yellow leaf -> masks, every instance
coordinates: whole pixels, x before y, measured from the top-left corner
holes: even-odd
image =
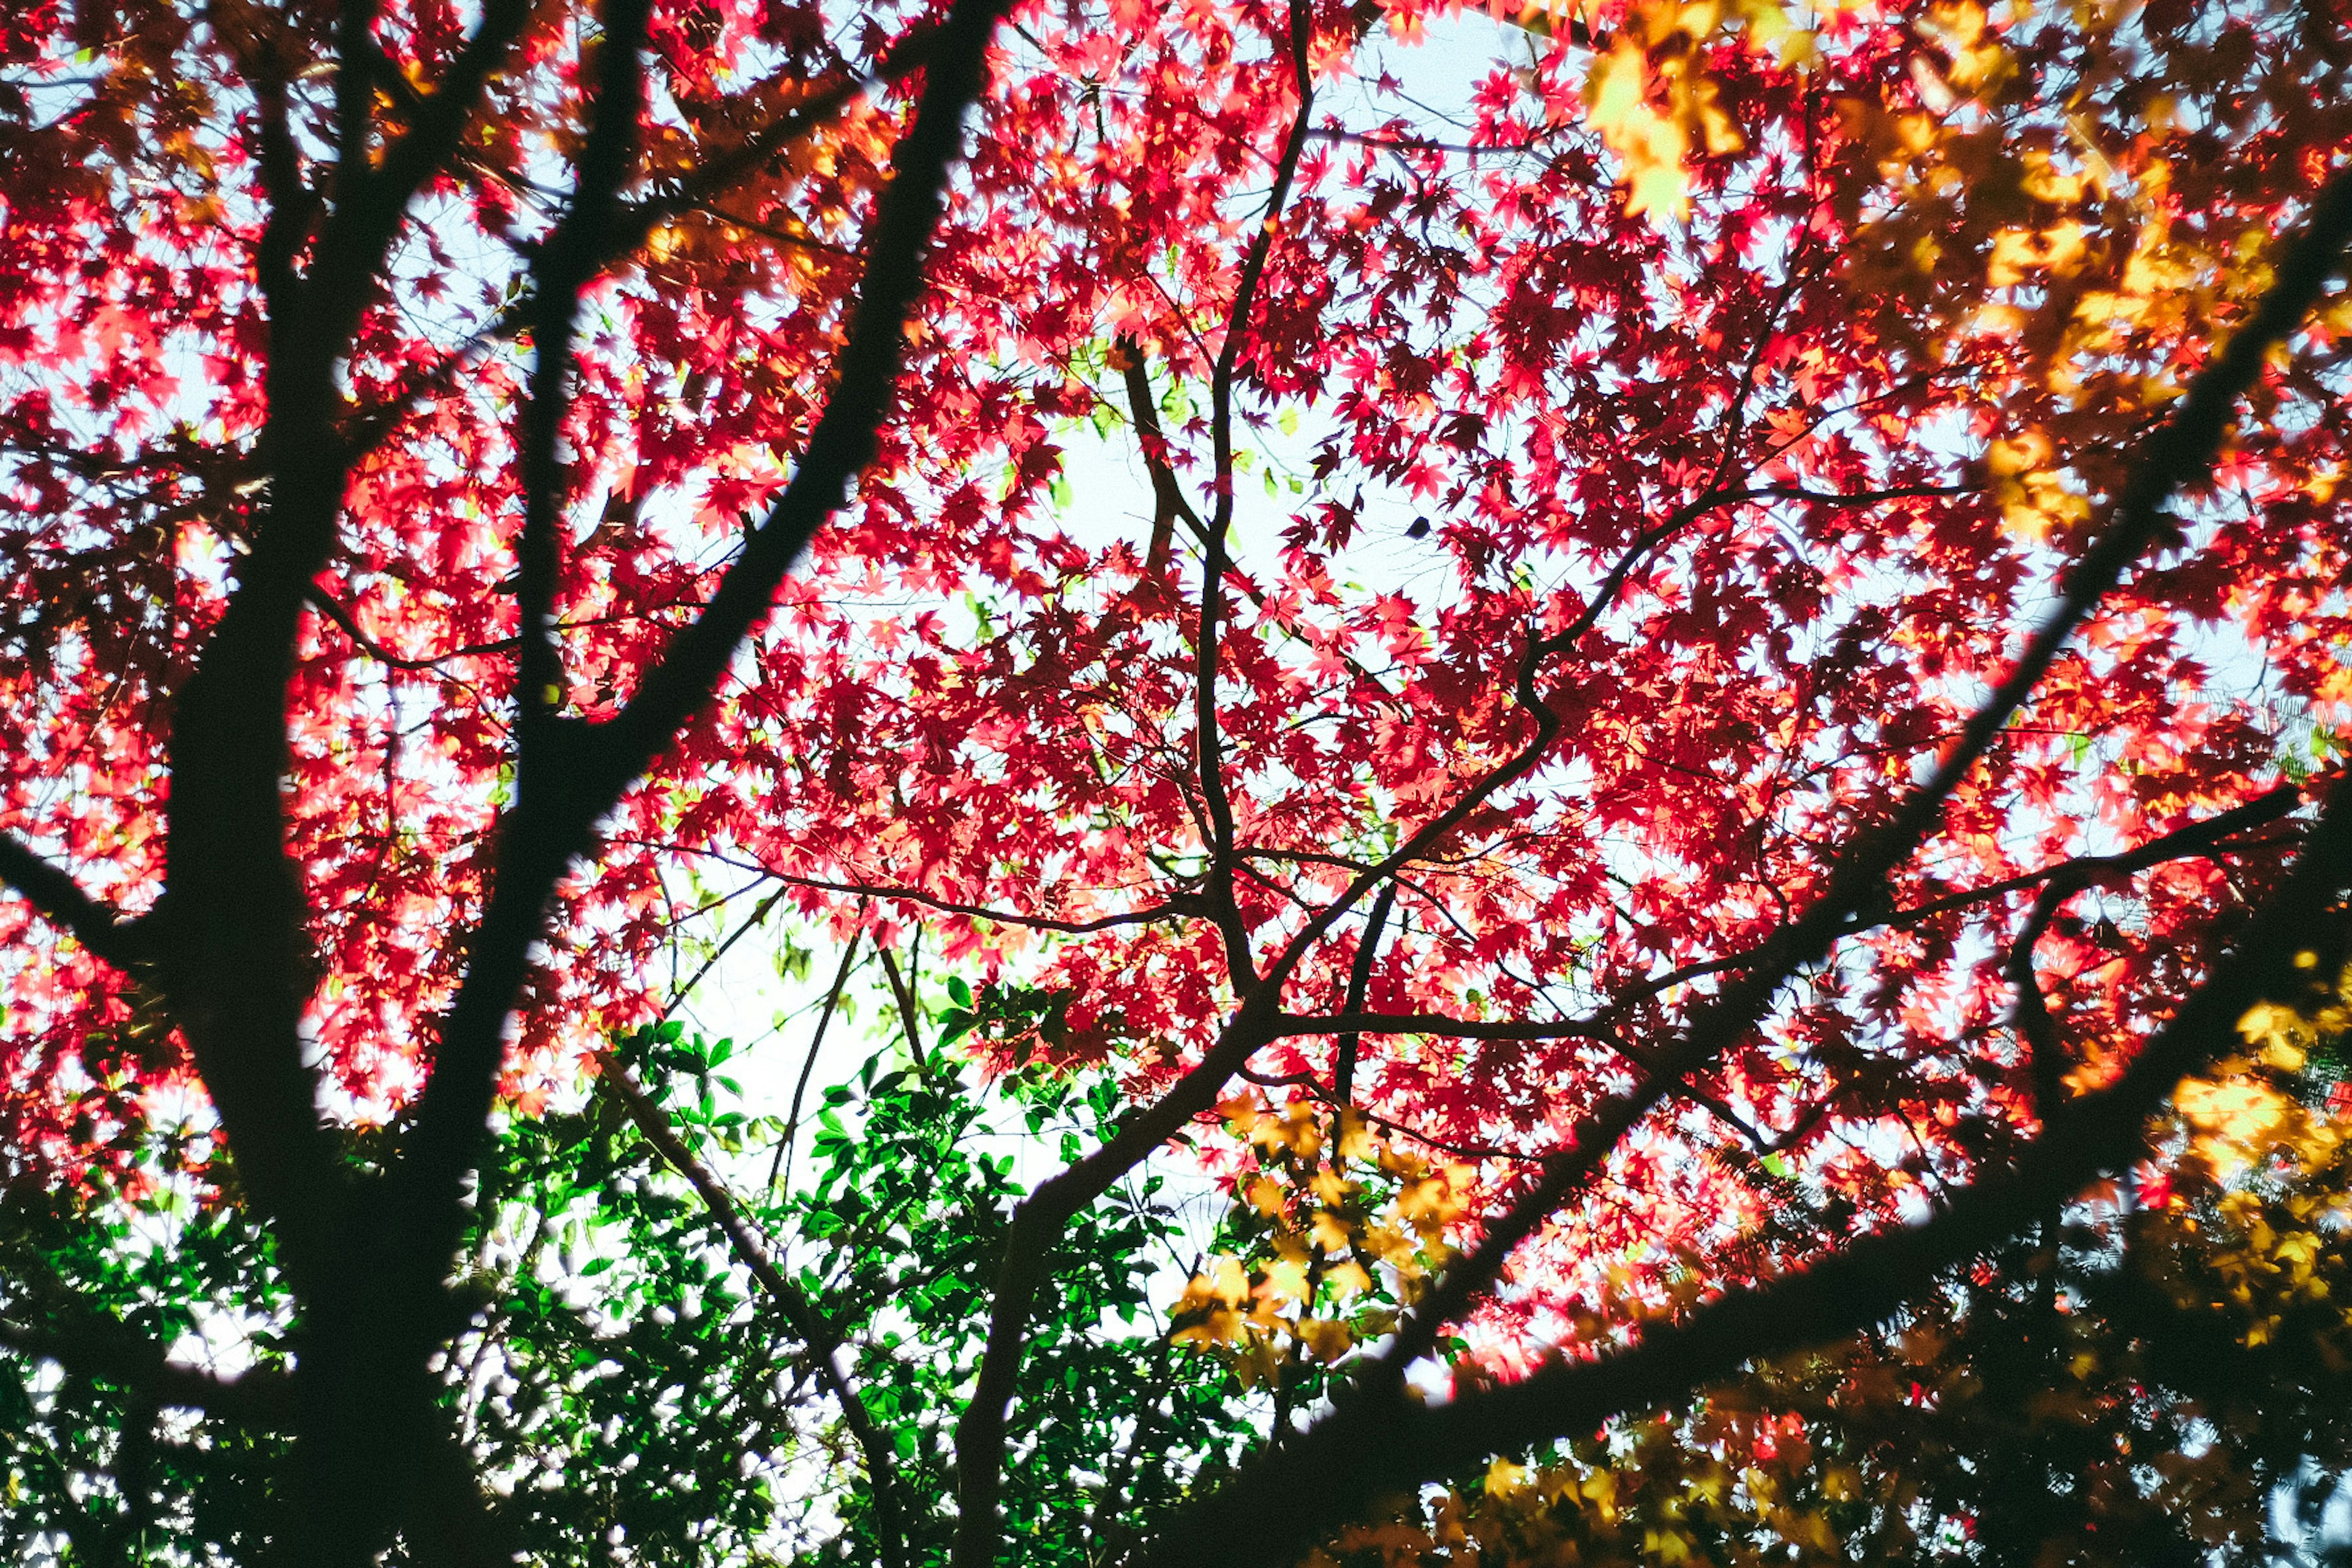
[[[2087,227],[2079,221],[2069,220],[2038,230],[2006,228],[1995,236],[1988,269],[1988,283],[1994,288],[2012,287],[2037,271],[2058,277],[2071,277],[2083,268],[2087,254]]]
[[[2304,1034],[2304,1021],[2294,1009],[2275,1003],[2265,1001],[2254,1005],[2244,1013],[2237,1024],[2241,1036],[2250,1046],[2293,1046]]]
[[[1309,1319],[1299,1324],[1299,1337],[1312,1355],[1327,1363],[1334,1363],[1354,1344],[1353,1333],[1346,1324],[1331,1320]]]
[[[1688,1539],[1681,1531],[1652,1527],[1644,1531],[1644,1558],[1666,1564],[1681,1563],[1691,1557],[1691,1548]]]
[[[1997,478],[2006,478],[2034,470],[2049,461],[2053,450],[2050,438],[2037,429],[1991,443],[1987,453],[1987,466]]]
[[[1232,1343],[1241,1336],[1242,1320],[1239,1313],[1220,1307],[1211,1310],[1171,1335],[1171,1342],[1177,1344],[1195,1344],[1209,1347]]]
[[[1263,1116],[1249,1134],[1254,1142],[1268,1151],[1288,1149],[1302,1158],[1311,1159],[1320,1151],[1322,1137],[1317,1108],[1305,1103],[1292,1103],[1277,1116]]]
[[[1361,1239],[1365,1248],[1383,1262],[1393,1267],[1407,1268],[1413,1263],[1416,1247],[1413,1238],[1390,1226],[1378,1225],[1366,1227]]]
[[[1221,1255],[1213,1258],[1208,1270],[1194,1277],[1188,1284],[1178,1306],[1180,1311],[1192,1308],[1206,1308],[1213,1304],[1234,1309],[1249,1298],[1250,1292],[1247,1276],[1239,1258]]]
[[[2217,1082],[2186,1078],[2176,1090],[2176,1105],[2198,1134],[2194,1141],[2199,1152],[2223,1173],[2243,1164],[2265,1152],[2270,1135],[2281,1128],[2288,1114],[2291,1102],[2265,1083],[2242,1078]]]
[[[1621,32],[1606,54],[1597,54],[1588,75],[1585,94],[1588,121],[1621,163],[1629,193],[1626,210],[1630,216],[1664,212],[1679,217],[1687,212],[1687,179],[1682,163],[1690,144],[1685,128],[1653,109],[1647,100],[1649,79],[1646,50],[1632,37]]]
[[[2297,1046],[2285,1042],[2274,1042],[2264,1048],[2259,1059],[2263,1066],[2284,1071],[2298,1071],[2305,1066],[2305,1053]]]
[[[1245,1137],[1252,1133],[1262,1113],[1254,1097],[1244,1094],[1236,1096],[1220,1103],[1214,1109],[1234,1132]]]

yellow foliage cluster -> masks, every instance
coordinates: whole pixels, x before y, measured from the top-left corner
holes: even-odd
[[[2156,90],[2134,96],[2129,118],[2098,117],[2086,87],[2062,100],[2042,97],[2039,84],[2116,82],[2142,68],[2128,41],[2110,37],[2127,6],[2078,6],[2063,48],[2050,39],[2070,25],[2062,13],[2037,14],[2044,65],[2024,70],[2001,40],[2003,25],[1974,0],[1925,6],[1914,26],[1924,43],[1900,91],[1844,94],[1838,104],[1844,131],[1874,158],[1884,187],[1837,197],[1856,226],[1844,265],[1857,293],[1905,296],[1909,350],[1927,361],[1977,360],[2008,350],[2004,378],[2019,395],[2044,396],[2065,418],[2018,433],[1990,455],[1989,479],[2011,535],[2032,543],[2086,528],[2096,494],[2113,483],[2110,433],[2158,411],[2183,391],[2180,344],[2221,339],[2270,282],[2273,237],[2262,224],[2217,222],[2195,230],[2178,226],[2172,97]]]
[[[2000,1559],[2125,1568],[2150,1531],[2207,1551],[2263,1538],[2275,1487],[2352,1460],[2339,1415],[2352,1384],[2352,1120],[2315,1062],[2336,1062],[2352,1026],[2352,970],[2298,1005],[2262,1004],[2240,1021],[2246,1051],[2181,1084],[2143,1206],[2109,1184],[2069,1210],[2066,1267],[2045,1230],[1912,1308],[1899,1326],[1760,1366],[1674,1413],[1632,1417],[1525,1464],[1502,1459],[1452,1490],[1393,1500],[1385,1515],[1345,1530],[1304,1559],[1304,1568],[1557,1568],[1577,1565],[1909,1563],[1972,1533]]]
[[[2239,1021],[2238,1029],[2249,1050],[2220,1061],[2205,1075],[2184,1079],[2175,1089],[2174,1103],[2189,1133],[2188,1170],[2192,1178],[2224,1182],[2251,1167],[2282,1163],[2306,1176],[2322,1171],[2337,1157],[2347,1131],[2341,1120],[2305,1105],[2294,1081],[2313,1055],[2352,1032],[2352,968],[2347,968],[2328,993],[2311,998],[2302,1009],[2270,1000],[2253,1005]],[[2317,963],[2315,953],[2299,954],[2298,966],[2308,969]]]
[[[1590,63],[1583,95],[1587,119],[1620,163],[1628,193],[1627,213],[1682,220],[1690,213],[1690,165],[1695,148],[1713,156],[1742,151],[1746,140],[1722,103],[1720,89],[1706,69],[1706,50],[1732,40],[1790,63],[1809,57],[1813,42],[1796,13],[1779,0],[1667,0],[1631,7],[1622,26]]]
[[[2332,1329],[2313,1338],[2313,1349],[2342,1368],[2352,1367],[2352,1302],[2336,1303],[2326,1263],[2340,1258],[2352,1219],[2352,1125],[2336,1100],[2314,1106],[2296,1080],[2315,1054],[2336,1054],[2352,1029],[2352,966],[2296,1007],[2270,1000],[2250,1008],[2237,1026],[2249,1051],[2218,1064],[2210,1075],[2183,1079],[2174,1097],[2188,1139],[2171,1203],[2174,1223],[2193,1235],[2201,1222],[2191,1210],[2193,1194],[2211,1192],[2211,1212],[2203,1239],[2211,1276],[2200,1288],[2210,1305],[2225,1305],[2243,1317],[2242,1342],[2253,1346],[2273,1342],[2295,1317],[2310,1331],[2310,1309],[2321,1309]],[[2298,955],[2300,967],[2315,966],[2315,953]]]
[[[2221,340],[2270,282],[2274,238],[2263,223],[2230,218],[2195,227],[2176,225],[2177,187],[2214,179],[2179,147],[2175,92],[2135,92],[2120,119],[2094,93],[2147,68],[2118,25],[2133,7],[2089,3],[2066,13],[1974,0],[1940,0],[1909,11],[1916,52],[1885,89],[1837,89],[1832,97],[1844,141],[1866,153],[1824,198],[1851,237],[1843,246],[1845,277],[1859,295],[1901,295],[1907,309],[1879,330],[1918,363],[1999,363],[2009,394],[2042,399],[2063,415],[2043,428],[2011,432],[2011,449],[1994,453],[1988,479],[2011,535],[2028,543],[2080,533],[2115,476],[2103,467],[2116,430],[2130,427],[2181,394],[2183,343]],[[1585,119],[1617,162],[1629,212],[1661,226],[1688,219],[1700,161],[1741,152],[1748,142],[1720,82],[1728,58],[1763,59],[1778,68],[1811,68],[1838,5],[1796,7],[1779,0],[1634,0],[1612,31],[1593,36],[1581,93]],[[1591,0],[1532,0],[1520,20],[1548,33],[1563,18],[1599,27]]]
[[[1589,1442],[1541,1465],[1525,1466],[1497,1458],[1478,1483],[1349,1528],[1304,1560],[1303,1568],[1631,1568],[1691,1563],[1760,1567],[1768,1563],[1843,1561],[1844,1533],[1832,1517],[1836,1504],[1860,1498],[1866,1482],[1853,1466],[1819,1463],[1801,1419],[1709,1407],[1687,1426],[1650,1420],[1632,1426],[1613,1444]]]
[[[2343,1193],[2297,1193],[2268,1202],[2252,1192],[2237,1191],[2221,1199],[2221,1220],[2234,1235],[2211,1255],[2215,1274],[2231,1300],[2251,1316],[2241,1338],[2249,1345],[2267,1344],[2277,1339],[2288,1315],[2300,1307],[2331,1302],[2335,1288],[2320,1268],[2324,1257],[2342,1247],[2347,1205]],[[2352,1363],[2342,1310],[2334,1333],[2313,1336],[2312,1344],[2338,1372]]]
[[[1246,1386],[1271,1380],[1288,1363],[1306,1356],[1327,1365],[1339,1361],[1363,1338],[1383,1333],[1449,1256],[1445,1232],[1466,1205],[1474,1170],[1467,1165],[1430,1163],[1380,1138],[1360,1111],[1329,1112],[1302,1100],[1274,1108],[1244,1095],[1219,1107],[1229,1127],[1252,1150],[1256,1168],[1236,1181],[1233,1234],[1252,1238],[1249,1256],[1213,1256],[1188,1284],[1173,1309],[1175,1342],[1211,1349],[1227,1357]]]
[[[1717,86],[1683,56],[1653,64],[1646,48],[1621,35],[1608,51],[1596,57],[1587,81],[1586,99],[1589,120],[1621,163],[1628,190],[1628,214],[1668,214],[1678,219],[1686,217],[1690,207],[1687,160],[1695,139],[1711,154],[1736,152],[1744,144],[1728,115],[1719,106]]]

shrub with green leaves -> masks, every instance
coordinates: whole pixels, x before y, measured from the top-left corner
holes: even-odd
[[[458,1296],[474,1313],[442,1363],[446,1419],[494,1490],[496,1529],[537,1564],[887,1562],[900,1551],[877,1534],[877,1483],[821,1369],[706,1197],[642,1134],[622,1096],[600,1085],[579,1106],[506,1118],[478,1192]],[[207,1563],[252,1560],[278,1462],[289,1342],[268,1242],[222,1194],[235,1176],[206,1138],[155,1136],[128,1181],[76,1200],[27,1189],[0,1202],[0,1271],[12,1283],[0,1319],[1,1551],[16,1561]],[[759,1247],[824,1319],[869,1424],[885,1437],[907,1562],[943,1561],[952,1531],[951,1431],[986,1332],[985,1303],[1024,1150],[1053,1156],[1100,1133],[1123,1103],[1108,1078],[1023,1072],[983,1086],[940,1058],[875,1057],[849,1083],[828,1089],[791,1152],[782,1119],[746,1114],[727,1075],[732,1047],[664,1026],[614,1042],[614,1055],[706,1178],[719,1180]],[[1023,1415],[1003,1500],[1024,1563],[1083,1565],[1183,1494],[1197,1470],[1229,1468],[1250,1432],[1242,1392],[1218,1363],[1171,1346],[1158,1311],[1192,1264],[1183,1215],[1158,1177],[1124,1185],[1080,1217],[1057,1249],[1020,1387]],[[216,1415],[156,1408],[128,1391],[147,1377],[62,1376],[41,1352],[65,1342],[173,1344],[176,1360],[244,1373],[235,1388]],[[354,1137],[348,1154],[361,1164],[393,1130]]]

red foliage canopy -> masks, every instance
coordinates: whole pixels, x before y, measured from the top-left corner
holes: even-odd
[[[1003,1047],[1118,1059],[1149,1111],[1030,1211],[1044,1226],[1254,1073],[1474,1159],[1498,1207],[1446,1308],[1473,1308],[1518,1237],[1551,1233],[1485,1309],[1498,1356],[1543,1341],[1614,1271],[1644,1289],[1691,1253],[1734,1288],[2005,1170],[2065,1098],[2118,1081],[2278,881],[2348,713],[2344,300],[2326,289],[2352,207],[2352,36],[2328,7],[2210,15],[2170,0],[2131,9],[1623,5],[1529,15],[1442,120],[1393,78],[1439,12],[1319,0],[824,8],[767,0],[223,5],[84,0],[0,20],[0,826],[6,828],[5,1120],[16,1170],[54,1179],[105,1154],[157,1086],[198,1072],[307,1289],[331,1299],[341,1219],[301,1196],[319,1094],[372,1115],[421,1102],[405,1214],[421,1273],[497,1080],[527,1088],[650,1006],[644,974],[719,866],[774,879],[807,918],[890,941],[919,921],[970,973],[1066,991],[1066,1031]],[[1766,1230],[1758,1153],[1803,1163],[1839,1194],[1843,1217],[1801,1239]]]

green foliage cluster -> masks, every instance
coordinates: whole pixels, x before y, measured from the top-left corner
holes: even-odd
[[[238,1205],[189,1200],[185,1139],[150,1139],[142,1174],[174,1172],[181,1179],[101,1192],[86,1202],[25,1185],[0,1192],[0,1279],[7,1282],[4,1321],[10,1338],[0,1363],[0,1559],[26,1563],[148,1561],[162,1545],[195,1563],[252,1559],[262,1543],[268,1489],[284,1455],[279,1436],[238,1420],[159,1409],[130,1375],[109,1379],[24,1352],[50,1341],[100,1349],[144,1342],[185,1348],[234,1335],[258,1366],[282,1365],[287,1295],[270,1265],[268,1246]]]
[[[855,1085],[828,1089],[810,1147],[821,1169],[811,1185],[791,1198],[793,1226],[814,1243],[800,1283],[840,1321],[857,1326],[853,1384],[896,1443],[901,1493],[926,1500],[952,1496],[952,1429],[985,1341],[1001,1231],[1025,1186],[1015,1179],[1016,1151],[1047,1149],[1066,1163],[1104,1138],[1125,1102],[1108,1077],[1029,1070],[999,1080],[993,1100],[976,1095],[935,1058],[908,1066],[869,1060]],[[1154,1176],[1098,1202],[1064,1233],[1035,1307],[1015,1405],[1020,1422],[1007,1465],[1003,1525],[1023,1563],[1078,1568],[1117,1550],[1135,1528],[1181,1499],[1192,1480],[1230,1468],[1248,1435],[1237,1387],[1217,1364],[1176,1348],[1153,1305],[1197,1259],[1185,1250],[1182,1219]],[[860,1490],[845,1511],[850,1527],[815,1552],[816,1560],[851,1564],[881,1561],[869,1490]],[[911,1561],[945,1560],[953,1521],[927,1511],[910,1528]]]
[[[446,1416],[493,1489],[497,1528],[536,1565],[882,1562],[873,1482],[811,1362],[707,1205],[635,1130],[616,1097],[600,1089],[581,1107],[508,1116],[483,1176],[458,1295],[474,1311],[443,1363]],[[235,1347],[247,1394],[278,1390],[294,1347],[268,1240],[219,1196],[226,1162],[184,1138],[154,1140],[130,1183],[83,1198],[18,1190],[0,1203],[0,1277],[11,1281],[0,1360],[0,1555],[20,1562],[222,1563],[256,1558],[285,1441],[269,1425],[143,1403],[137,1378],[63,1374],[39,1350],[150,1340],[191,1355]],[[951,1429],[986,1331],[985,1307],[1021,1147],[1072,1149],[1098,1135],[1123,1103],[1108,1078],[1024,1073],[979,1089],[940,1059],[873,1058],[850,1083],[831,1089],[803,1137],[810,1173],[788,1183],[782,1123],[735,1110],[729,1047],[665,1026],[616,1042],[615,1058],[642,1082],[697,1162],[730,1173],[765,1160],[766,1188],[739,1194],[740,1206],[844,1344],[843,1369],[890,1445],[911,1562],[942,1560],[952,1530]],[[1064,1238],[1024,1366],[1005,1511],[1024,1563],[1087,1563],[1182,1495],[1198,1470],[1229,1468],[1249,1433],[1241,1391],[1220,1364],[1173,1347],[1151,1304],[1188,1266],[1182,1215],[1153,1180],[1096,1205]],[[382,1132],[355,1139],[351,1157],[365,1162]]]

